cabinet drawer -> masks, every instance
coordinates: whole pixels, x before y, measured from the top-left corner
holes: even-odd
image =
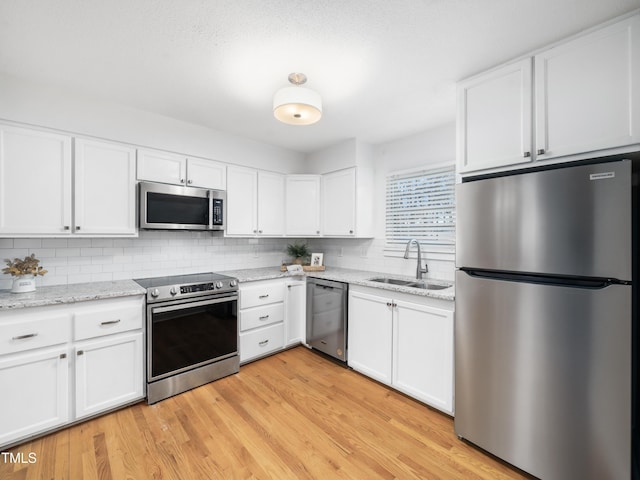
[[[242,309],[279,302],[283,302],[284,298],[284,284],[281,278],[274,281],[258,282],[253,283],[253,284],[241,285],[239,298],[240,304],[240,308]]]
[[[50,314],[46,316],[40,315],[34,315],[30,312],[26,312],[16,315],[16,321],[0,324],[0,355],[66,343],[69,339],[71,316],[71,312],[60,312],[56,314]]]
[[[80,340],[118,333],[142,328],[143,324],[143,312],[141,299],[119,301],[111,302],[99,302],[77,311],[75,315],[74,330],[74,340]]]
[[[284,303],[276,303],[272,304],[239,311],[239,315],[240,331],[246,331],[258,327],[270,325],[284,320]]]
[[[282,349],[284,345],[284,323],[279,323],[270,326],[254,330],[244,333],[240,332],[240,361],[243,362]]]

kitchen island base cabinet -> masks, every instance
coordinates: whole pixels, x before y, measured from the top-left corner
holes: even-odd
[[[453,303],[445,300],[394,292],[393,298],[380,296],[379,290],[351,285],[349,299],[348,365],[355,370],[449,414],[453,414]]]
[[[69,420],[68,392],[69,388],[69,362],[66,345],[60,347],[34,350],[0,360],[0,383],[2,390],[0,397],[0,447],[15,440],[56,428],[66,424]]]

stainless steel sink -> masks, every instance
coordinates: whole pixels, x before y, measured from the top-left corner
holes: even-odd
[[[405,280],[390,278],[382,277],[380,278],[376,278],[370,279],[370,281],[395,285],[407,286],[411,285],[416,282],[412,280]]]
[[[410,286],[416,288],[431,290],[440,290],[445,289],[451,287],[451,284],[437,284],[422,282],[415,282],[408,285],[406,286]]]
[[[394,285],[404,286],[422,289],[433,290],[438,290],[445,289],[451,287],[451,284],[439,284],[429,283],[424,281],[408,280],[397,279],[385,277],[380,277],[368,280],[373,282],[384,283]]]

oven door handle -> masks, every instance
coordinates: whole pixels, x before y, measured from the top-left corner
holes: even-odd
[[[164,307],[156,307],[152,308],[152,313],[162,313],[175,311],[180,310],[187,308],[197,307],[223,303],[231,301],[238,300],[238,295],[232,295],[230,296],[226,296],[214,299],[209,299],[200,301],[192,302],[186,302]]]

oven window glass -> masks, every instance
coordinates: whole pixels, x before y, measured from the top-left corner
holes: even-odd
[[[152,313],[151,358],[151,376],[156,377],[188,367],[229,355],[237,352],[238,333],[237,328],[237,299],[219,303],[189,308],[187,303],[179,308],[170,312]]]
[[[200,225],[209,226],[209,199],[207,198],[185,196],[151,192],[147,192],[147,204],[146,221],[150,224],[173,224]]]

